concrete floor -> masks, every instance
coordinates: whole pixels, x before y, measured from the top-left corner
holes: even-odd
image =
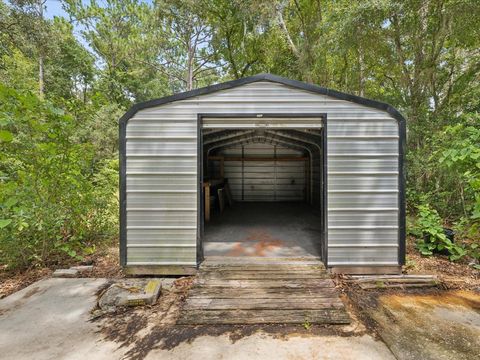
[[[205,231],[203,239],[205,257],[214,256],[239,257],[244,256],[267,257],[319,257],[321,250],[321,214],[306,203],[286,202],[237,202],[231,207],[227,207],[222,214],[213,214],[211,221],[205,224]]]

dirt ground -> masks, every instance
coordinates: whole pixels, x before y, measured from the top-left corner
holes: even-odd
[[[468,265],[469,259],[463,259],[457,262],[450,262],[446,256],[438,255],[430,257],[422,256],[415,248],[413,239],[409,238],[407,241],[407,249],[406,264],[403,270],[405,274],[429,274],[436,275],[441,279],[445,286],[451,289],[458,289],[465,288],[470,289],[480,288],[480,270],[477,270]]]
[[[81,276],[87,277],[102,278],[111,278],[113,279],[125,277],[119,264],[119,253],[117,244],[97,251],[94,255],[85,258],[83,262],[72,262],[54,267],[50,268],[34,268],[16,272],[7,272],[0,269],[0,299],[24,288],[36,281],[50,276],[56,268],[68,267],[76,265],[94,264],[94,270]],[[440,277],[443,283],[450,289],[473,288],[480,287],[480,271],[468,266],[468,260],[457,262],[450,262],[447,257],[439,255],[431,257],[424,257],[416,250],[412,239],[408,239],[407,244],[407,260],[404,269],[404,273],[409,274],[434,274]]]
[[[97,251],[94,255],[86,257],[83,261],[79,262],[72,261],[67,263],[50,268],[33,268],[21,271],[16,271],[10,272],[0,269],[0,299],[18,291],[41,279],[49,277],[55,269],[68,267],[78,265],[94,265],[93,271],[85,273],[81,277],[104,278],[119,278],[124,277],[122,270],[119,264],[119,253],[118,246],[114,245]]]

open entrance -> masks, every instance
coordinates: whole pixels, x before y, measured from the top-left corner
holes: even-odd
[[[204,115],[200,117],[201,180],[200,219],[201,249],[204,257],[316,258],[325,261],[327,253],[325,223],[326,205],[325,146],[325,115],[308,115],[295,116],[289,115],[226,116]]]

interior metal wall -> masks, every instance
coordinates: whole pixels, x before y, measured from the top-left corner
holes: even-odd
[[[241,146],[236,146],[222,150],[217,155],[227,158],[232,157],[255,158],[271,158],[271,160],[237,161],[224,161],[224,177],[228,180],[234,200],[239,201],[304,201],[306,198],[306,182],[305,161],[282,161],[273,159],[276,157],[303,157],[303,152],[276,145],[265,143],[254,143]]]
[[[225,114],[252,113],[264,114],[273,113],[327,113],[328,119],[328,265],[397,265],[399,240],[398,162],[399,152],[399,129],[397,121],[385,111],[268,81],[258,81],[233,88],[140,110],[126,124],[126,261],[127,265],[195,265],[197,240],[197,162],[197,124],[198,114],[213,113]],[[303,119],[292,118],[291,122],[276,118],[265,124],[260,118],[253,126],[258,126],[279,127],[303,128]],[[243,121],[226,118],[222,120],[205,119],[204,128],[240,127]]]

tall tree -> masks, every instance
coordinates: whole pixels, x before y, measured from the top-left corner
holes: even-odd
[[[246,1],[240,0],[210,0],[206,7],[206,11],[208,22],[213,30],[211,44],[216,50],[217,58],[223,66],[228,75],[236,79],[257,73],[266,71],[266,59],[269,48],[267,31],[268,25],[264,20],[260,9],[255,9],[256,0],[250,0]]]
[[[159,56],[163,59],[161,63],[169,77],[181,83],[183,88],[187,90],[191,90],[204,82],[201,78],[207,78],[207,83],[210,76],[216,77],[217,64],[215,62],[216,53],[211,44],[213,34],[212,29],[205,20],[204,15],[203,3],[193,0],[158,0],[154,3],[160,17],[165,25],[165,34],[168,39],[167,46],[163,48],[163,52]]]

